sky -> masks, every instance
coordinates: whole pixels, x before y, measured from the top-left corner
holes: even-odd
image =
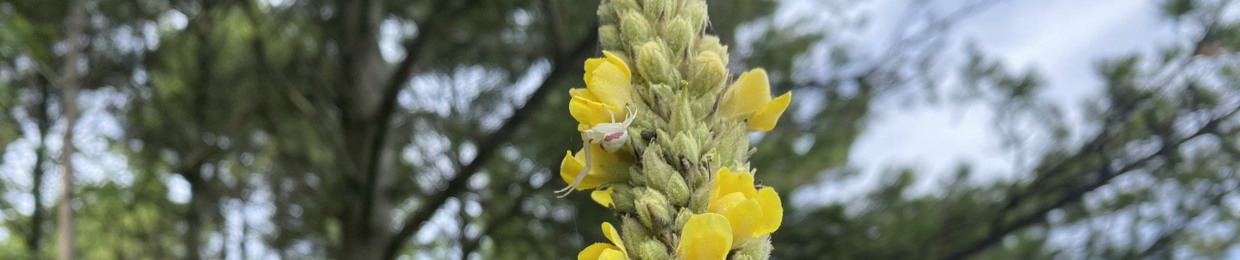
[[[998,58],[1013,72],[1033,70],[1042,75],[1045,85],[1036,95],[1063,110],[1075,141],[1095,133],[1083,118],[1083,105],[1102,94],[1104,81],[1096,73],[1096,64],[1102,60],[1134,54],[1149,54],[1182,38],[1184,31],[1173,21],[1160,15],[1159,1],[1104,0],[1088,1],[1057,0],[1016,0],[999,3],[958,22],[948,35],[954,47],[944,51],[957,51],[967,43],[973,43],[985,54]],[[921,174],[909,195],[932,194],[941,191],[959,165],[969,165],[973,170],[972,181],[983,182],[1021,178],[1032,166],[1036,150],[1020,153],[1003,149],[1001,138],[995,128],[995,109],[980,103],[932,102],[905,105],[906,99],[882,99],[870,106],[874,114],[852,147],[848,164],[861,172],[846,181],[827,181],[794,194],[794,201],[809,204],[852,201],[849,210],[855,213],[864,207],[862,198],[877,186],[884,173],[906,166],[912,166]],[[857,33],[855,41],[889,43],[891,38],[889,34],[908,10],[907,1],[882,0],[870,2],[859,12],[873,15],[873,21]],[[1051,246],[1074,250],[1089,231],[1089,226],[1078,225],[1052,231]],[[779,15],[792,16],[812,5],[813,0],[788,0]],[[1025,127],[1023,144],[1033,144],[1027,149],[1038,149],[1038,143],[1049,139],[1045,133]],[[1112,235],[1125,237],[1113,241],[1148,242],[1151,234],[1134,234],[1118,231]],[[1096,221],[1132,221],[1119,213]],[[1240,259],[1240,249],[1232,249],[1225,259]],[[960,90],[959,85],[938,90],[941,95]]]
[[[1000,2],[957,22],[947,36],[952,47],[945,49],[963,54],[962,46],[971,42],[985,54],[998,58],[1012,71],[1020,72],[1032,69],[1043,76],[1046,84],[1037,96],[1053,103],[1065,112],[1069,126],[1077,137],[1092,134],[1082,118],[1082,104],[1101,93],[1103,81],[1095,72],[1095,64],[1102,59],[1137,53],[1147,53],[1171,43],[1176,31],[1173,22],[1160,16],[1157,1],[1104,0],[1092,1],[1050,0],[1018,0]],[[921,178],[913,188],[913,195],[934,192],[945,183],[959,165],[966,164],[972,167],[977,182],[1019,178],[1018,158],[1028,166],[1030,153],[1019,154],[1003,149],[1000,137],[994,129],[994,109],[984,104],[973,102],[922,102],[907,106],[906,99],[891,98],[878,101],[870,107],[874,114],[851,149],[849,164],[862,172],[853,180],[842,183],[825,184],[795,196],[825,198],[824,202],[853,200],[876,186],[883,173],[905,166],[913,166],[929,178]],[[890,34],[899,24],[897,20],[909,11],[907,1],[883,0],[862,4],[859,12],[870,15],[872,20],[858,32],[854,41],[890,43]],[[812,0],[791,0],[779,11],[781,16],[797,16],[803,5],[813,6]],[[1035,144],[1047,136],[1027,128],[1026,143]],[[960,3],[945,3],[932,9],[951,10]],[[940,94],[950,94],[961,89],[950,86],[936,91]]]

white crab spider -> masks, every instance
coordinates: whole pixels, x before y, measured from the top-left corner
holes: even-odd
[[[584,143],[585,163],[583,167],[569,186],[557,191],[558,197],[564,197],[571,193],[584,179],[591,167],[591,149],[588,145],[599,144],[607,152],[614,152],[620,149],[628,141],[627,129],[637,115],[626,105],[627,118],[623,122],[617,123],[615,120],[614,113],[606,109],[611,118],[611,123],[599,123],[592,127],[581,132],[582,138]]]

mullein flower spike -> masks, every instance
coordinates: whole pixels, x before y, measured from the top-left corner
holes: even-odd
[[[564,196],[575,190],[596,189],[589,195],[595,202],[614,211],[619,220],[620,231],[609,223],[602,223],[603,233],[611,243],[594,243],[580,252],[577,259],[682,259],[686,260],[767,259],[772,249],[768,237],[781,225],[783,214],[780,198],[773,188],[756,186],[747,160],[750,150],[747,131],[771,131],[791,101],[791,92],[772,97],[768,76],[763,69],[754,69],[742,74],[729,84],[727,47],[722,45],[717,37],[706,34],[707,8],[704,0],[604,0],[598,9],[600,42],[604,49],[602,57],[588,59],[585,63],[585,88],[570,89],[569,112],[576,121],[584,146],[576,153],[569,151],[561,162],[560,175],[568,185],[556,193]]]

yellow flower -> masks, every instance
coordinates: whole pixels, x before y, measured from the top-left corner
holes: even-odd
[[[627,259],[627,252],[616,229],[609,222],[603,222],[602,229],[604,234],[611,243],[596,243],[589,246],[584,249],[579,253],[577,258],[580,260],[622,260]]]
[[[584,80],[586,84],[586,88],[569,89],[571,98],[569,105],[570,114],[579,122],[578,131],[583,131],[601,123],[611,123],[617,120],[623,120],[627,114],[626,105],[632,102],[633,88],[631,84],[631,73],[625,62],[609,52],[604,51],[605,58],[590,58],[585,63],[585,71]]]
[[[604,184],[611,183],[623,180],[622,177],[625,172],[632,163],[633,157],[623,153],[615,153],[605,152],[601,145],[590,144],[575,154],[566,151],[566,155],[562,160],[560,170],[560,175],[566,182],[571,183],[574,181],[585,165],[585,149],[592,149],[591,166],[587,174],[578,185],[573,188],[576,190],[582,190],[597,187]]]
[[[770,96],[769,80],[765,71],[759,68],[744,73],[732,84],[728,87],[721,101],[720,109],[722,114],[729,117],[748,119],[747,126],[748,130],[753,131],[761,130],[766,131],[772,130],[780,117],[787,107],[791,99],[789,91],[773,99]]]
[[[720,260],[725,258],[733,245],[732,231],[728,220],[723,215],[712,213],[706,213],[691,216],[685,225],[683,229],[680,243],[677,248],[676,252],[678,256],[685,260]]]
[[[766,187],[756,190],[753,183],[753,178],[748,172],[734,172],[725,167],[718,170],[714,180],[707,212],[722,214],[729,221],[733,237],[732,241],[734,246],[742,243],[749,238],[765,235],[775,231],[781,224],[783,211],[779,196],[772,188]]]
[[[605,207],[609,208],[614,204],[611,195],[613,191],[613,187],[609,187],[605,188],[596,190],[591,193],[591,198],[597,203]]]

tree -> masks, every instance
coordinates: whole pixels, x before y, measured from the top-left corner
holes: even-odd
[[[793,259],[821,255],[845,259],[896,258],[979,259],[1002,258],[1221,258],[1237,240],[1234,232],[1207,232],[1235,224],[1234,210],[1222,201],[1233,194],[1226,188],[1236,169],[1235,115],[1239,108],[1223,100],[1234,92],[1235,78],[1230,60],[1203,50],[1201,46],[1223,45],[1220,35],[1236,35],[1234,21],[1224,20],[1213,11],[1227,9],[1229,2],[1167,1],[1167,15],[1189,23],[1183,25],[1196,33],[1192,38],[1167,47],[1159,56],[1128,56],[1099,63],[1098,72],[1106,81],[1105,93],[1097,103],[1087,104],[1092,124],[1080,142],[1075,142],[1054,106],[1035,96],[1041,83],[1035,73],[1013,73],[1000,64],[975,51],[961,69],[973,99],[988,104],[1006,118],[999,123],[1041,122],[1035,130],[999,126],[995,131],[1043,131],[1053,137],[1041,143],[1017,140],[1011,147],[1039,154],[1023,178],[978,186],[966,184],[973,171],[964,166],[943,194],[912,197],[904,193],[916,174],[911,170],[890,173],[883,187],[869,194],[860,213],[848,213],[845,205],[831,205],[794,214],[792,225],[815,227],[775,235],[777,248],[796,248],[776,252],[780,257]],[[1085,237],[1078,243],[1064,245],[1063,234]],[[826,243],[803,243],[816,238]]]

